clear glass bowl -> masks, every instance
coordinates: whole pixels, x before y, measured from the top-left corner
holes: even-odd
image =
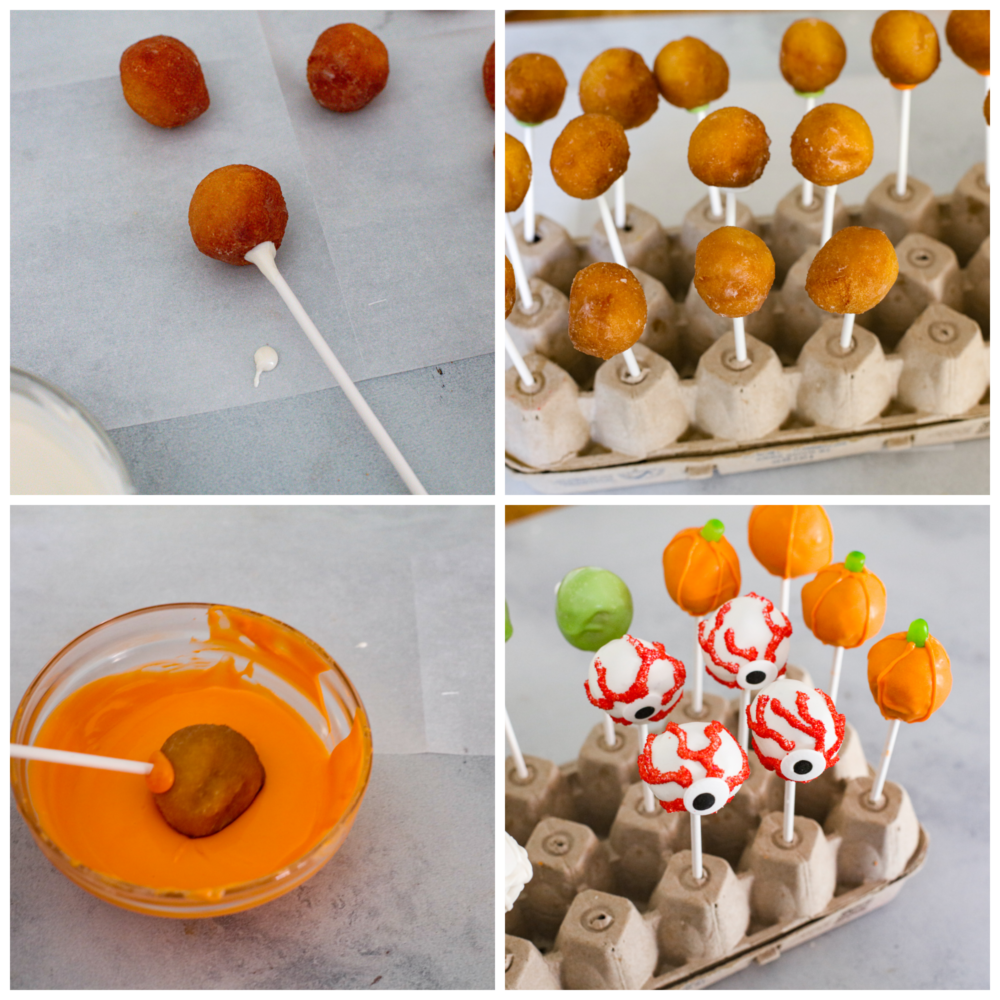
[[[167,661],[207,670],[212,656],[198,645],[209,639],[208,612],[210,604],[173,604],[140,609],[105,622],[78,637],[57,654],[33,681],[19,704],[11,729],[11,742],[31,744],[53,709],[76,690],[96,679],[128,671],[150,663]],[[183,918],[214,917],[246,910],[283,895],[312,877],[338,850],[350,830],[369,781],[372,755],[371,733],[364,715],[362,764],[357,785],[346,809],[330,830],[310,850],[293,863],[254,881],[224,887],[207,899],[204,891],[158,890],[121,881],[91,870],[69,858],[47,835],[33,807],[28,780],[28,761],[11,759],[11,781],[16,804],[40,849],[57,869],[81,887],[107,902],[150,915]],[[255,664],[253,681],[263,684],[298,711],[330,750],[350,733],[356,713],[364,708],[348,677],[325,651],[289,626],[241,608],[242,613],[262,618],[306,640],[330,666],[318,677],[331,728],[314,706],[279,678]],[[219,660],[230,654],[219,652]]]

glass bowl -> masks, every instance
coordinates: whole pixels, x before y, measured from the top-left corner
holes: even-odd
[[[307,643],[330,667],[317,677],[330,725],[313,704],[282,679],[255,662],[252,679],[295,708],[330,750],[350,733],[359,711],[362,748],[357,784],[342,815],[314,846],[291,864],[252,881],[209,890],[164,890],[128,883],[90,869],[68,857],[45,832],[32,802],[27,760],[11,759],[11,782],[16,804],[40,849],[57,869],[85,890],[110,903],[145,914],[188,919],[226,915],[254,907],[285,894],[312,877],[341,847],[354,821],[370,777],[372,753],[371,735],[362,703],[350,680],[324,650],[288,625],[244,609],[232,609],[271,624]],[[208,612],[225,606],[195,603],[164,605],[140,609],[112,619],[84,633],[61,650],[36,677],[21,700],[11,727],[11,742],[31,744],[53,709],[72,693],[92,681],[154,663],[180,663],[192,669],[207,669],[231,654],[221,651],[215,656],[200,645],[209,639]]]

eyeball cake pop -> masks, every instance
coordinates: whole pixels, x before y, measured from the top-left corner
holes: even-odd
[[[611,640],[621,638],[627,631],[632,620],[633,608],[631,595],[628,588],[620,578],[609,571],[594,567],[583,567],[569,571],[560,583],[556,595],[556,618],[559,629],[566,640],[579,649],[595,652]]]
[[[868,679],[871,692],[884,718],[888,720],[896,719],[910,723],[926,721],[948,698],[952,685],[949,657],[941,643],[930,634],[926,621],[918,619],[911,623],[909,630],[884,637],[872,646],[868,654]]]
[[[357,24],[345,23],[328,28],[319,36],[307,61],[307,82],[316,102],[329,110],[341,113],[355,112],[367,106],[386,86],[389,74],[389,59],[386,47],[374,33]]]
[[[201,66],[195,54],[187,45],[170,36],[158,35],[135,43],[125,50],[120,61],[120,76],[125,100],[133,111],[150,123],[162,128],[175,128],[193,121],[208,109],[210,101]]]
[[[872,134],[864,118],[857,112],[841,104],[827,103],[814,108],[803,117],[791,138],[792,163],[802,176],[815,184],[823,186],[838,185],[863,174],[871,164],[874,151]]]
[[[779,61],[780,70],[785,80],[800,94],[818,94],[838,78],[846,62],[847,54],[843,39],[837,30],[829,23],[815,18],[806,18],[795,21],[788,27],[782,39]]]
[[[964,62],[979,73],[989,76],[990,70],[990,10],[965,11],[955,10],[950,12],[945,28],[946,40],[956,55]]]
[[[485,94],[491,108],[495,110],[495,41],[490,47],[485,58],[483,66],[483,82]]]
[[[624,129],[634,128],[646,122],[658,108],[659,95],[656,81],[640,55],[626,48],[612,48],[601,53],[587,66],[582,75],[579,88],[580,103],[584,112],[608,115],[620,123]]]
[[[627,634],[602,646],[592,660],[584,687],[589,701],[597,708],[608,713],[614,722],[626,725],[655,723],[663,720],[681,700],[686,674],[684,664],[667,653],[662,643],[648,643]]]
[[[526,850],[511,837],[509,833],[505,833],[505,911],[509,912],[527,883],[533,877],[533,869]]]
[[[607,360],[632,347],[641,337],[647,318],[647,304],[641,284],[629,269],[614,263],[598,262],[578,272],[574,278],[570,293],[568,334],[573,346],[583,353]]]
[[[823,691],[788,678],[782,678],[759,692],[747,710],[748,723],[752,735],[754,751],[765,768],[792,782],[809,782],[820,776],[825,770],[837,763],[845,732],[845,716],[837,712],[832,700]]]
[[[629,159],[629,145],[622,125],[609,116],[600,114],[585,114],[570,121],[557,138],[551,151],[550,166],[557,185],[570,196],[585,200],[601,196],[626,171]]]
[[[509,259],[505,255],[505,318],[509,317],[515,303],[516,285],[514,270]]]
[[[814,579],[806,584],[802,591],[802,609],[805,622],[816,637],[824,644],[845,648],[854,648],[864,643],[881,629],[886,611],[886,590],[881,580],[865,566],[865,555],[859,552],[851,552],[842,563],[831,564],[819,571]]]
[[[711,113],[695,127],[689,140],[688,165],[698,181],[714,187],[737,188],[749,186],[761,176],[768,161],[770,141],[762,121],[755,115],[738,107],[727,107]]]
[[[749,763],[746,754],[728,730],[718,720],[706,723],[668,723],[663,734],[648,737],[638,760],[640,778],[648,785],[666,812],[686,812],[700,816],[714,814],[732,799],[749,776]]]
[[[895,10],[882,14],[876,22],[871,37],[872,55],[879,72],[897,87],[917,85],[925,81],[935,72],[940,61],[940,50],[937,33],[932,23],[925,15],[913,11]]]
[[[713,312],[730,317],[745,317],[761,308],[773,284],[775,276],[774,258],[762,239],[746,229],[733,226],[724,226],[710,233],[700,241],[696,249],[694,284],[700,296]]]
[[[508,64],[505,73],[505,99],[507,108],[518,122],[528,125],[536,125],[555,117],[561,108],[567,85],[565,76],[557,61],[550,56],[534,53],[519,55]]]
[[[654,61],[653,72],[661,94],[672,105],[689,110],[700,108],[723,96],[728,89],[729,71],[725,59],[717,52],[697,38],[686,36],[663,47]]]
[[[532,174],[532,165],[531,160],[523,144],[518,140],[509,134],[505,134],[505,212],[509,213],[517,210],[523,202],[531,182]]]
[[[835,314],[856,314],[865,312],[881,302],[896,280],[899,270],[898,260],[891,242],[881,230],[852,225],[835,233],[817,253],[807,273],[806,290],[813,302],[822,309]]]
[[[699,618],[713,611],[739,594],[741,579],[739,559],[735,550],[724,534],[724,525],[718,519],[711,519],[701,528],[695,527],[684,529],[676,534],[664,550],[662,560],[666,587],[672,600],[687,614]]]
[[[718,681],[727,687],[753,691],[772,683],[785,672],[792,629],[789,619],[766,598],[753,592],[726,602],[716,612],[713,618],[702,621],[699,626],[699,643],[709,659],[706,664],[708,672]]]

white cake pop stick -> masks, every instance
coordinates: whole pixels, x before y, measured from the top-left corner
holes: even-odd
[[[809,180],[803,177],[802,188],[802,202],[804,207],[812,207],[814,195],[813,190],[813,183]],[[807,114],[815,108],[815,95],[810,95],[806,97],[806,112]]]
[[[710,202],[711,218],[720,219],[724,216],[720,192],[718,188],[710,185],[706,185]],[[707,105],[697,111],[697,116],[699,124],[708,114]]]
[[[509,333],[505,328],[505,343],[508,354],[521,380],[527,388],[533,388],[535,385],[535,381],[522,356],[513,341]]]
[[[830,688],[829,695],[832,701],[836,704],[844,652],[844,647],[834,647],[834,655],[831,673]]]
[[[602,220],[609,243],[614,261],[621,266],[628,268],[611,212],[603,195],[598,195],[596,199],[600,210]],[[631,347],[621,353],[631,378],[639,380],[641,373]]]
[[[890,760],[900,725],[900,719],[893,719],[890,724],[882,754],[878,773],[870,794],[870,803],[876,806],[881,799],[885,784]]]
[[[899,139],[898,162],[896,184],[896,195],[901,198],[905,197],[907,186],[908,154],[912,89],[902,89],[901,94],[902,100]]]
[[[508,252],[515,275],[516,285],[521,298],[523,312],[530,313],[534,311],[535,305],[527,276],[524,270],[522,261],[514,232],[508,217],[505,213],[505,240]]]
[[[790,600],[790,584],[791,580],[788,576],[781,580],[780,609],[784,615],[788,615]]]
[[[736,226],[736,215],[737,201],[735,189],[729,188],[726,191],[725,222],[726,226]]]
[[[277,268],[275,261],[276,248],[273,242],[267,241],[253,248],[245,255],[245,259],[256,265],[261,272],[275,288],[293,316],[335,379],[347,398],[412,494],[423,495],[427,492],[387,432],[356,387],[350,376],[340,363]]]
[[[733,317],[733,324],[736,356],[737,362],[745,362],[748,358],[746,345],[745,317]]]
[[[794,839],[794,818],[796,782],[792,781],[785,781],[784,798],[783,833],[783,838],[785,842],[791,844]]]
[[[692,863],[692,872],[696,881],[700,881],[704,878],[702,847],[701,824],[701,815],[697,813],[690,813],[690,832]]]
[[[606,746],[610,749],[614,748],[616,743],[616,739],[613,720],[610,715],[606,713],[603,717],[604,731],[604,739]]]
[[[739,716],[738,723],[738,734],[737,738],[740,745],[745,752],[748,748],[748,734],[747,711],[750,701],[751,690],[747,689],[741,689],[740,694]]]
[[[625,230],[627,221],[626,214],[625,180],[625,176],[623,175],[614,183],[615,203],[615,224],[617,229]]]
[[[523,204],[524,209],[523,232],[525,243],[529,245],[535,243],[534,178],[530,182]],[[523,143],[530,163],[535,161],[532,147],[532,125],[524,125],[524,139]]]
[[[704,664],[704,655],[699,641],[698,632],[700,624],[708,616],[700,616],[695,623],[695,654],[694,677],[693,710],[696,716],[700,716],[703,710]]]
[[[649,785],[642,783],[643,791],[643,805],[644,811],[648,814],[653,814],[656,805],[652,790]],[[648,724],[641,724],[639,729],[640,735],[640,747],[644,747],[648,738]]]
[[[112,771],[137,775],[146,775],[152,772],[154,764],[150,763],[40,747],[30,745],[10,744],[10,756],[14,758],[54,763]]]
[[[850,349],[852,341],[852,333],[856,314],[848,313],[843,315],[841,332],[839,341],[841,349],[845,352]]]
[[[505,729],[507,741],[514,759],[517,776],[523,780],[528,778],[528,771],[508,714],[505,707]]]
[[[832,235],[832,230],[835,208],[836,193],[838,185],[832,185],[824,188],[824,210],[821,240],[820,246],[825,245]]]

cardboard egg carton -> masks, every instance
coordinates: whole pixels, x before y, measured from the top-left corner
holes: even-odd
[[[740,204],[736,222],[760,234],[775,255],[778,278],[763,307],[745,321],[750,366],[741,368],[735,358],[731,321],[710,312],[692,285],[694,246],[712,226],[707,198],[691,209],[680,227],[665,231],[651,215],[630,205],[622,247],[647,296],[648,322],[634,352],[645,373],[640,383],[631,382],[620,356],[606,363],[574,351],[568,337],[568,291],[575,271],[596,259],[611,259],[600,225],[587,240],[570,241],[549,219],[540,224],[541,244],[521,246],[539,307],[529,316],[517,305],[507,326],[539,386],[526,392],[513,368],[505,375],[507,467],[540,491],[572,493],[815,461],[876,450],[891,450],[988,436],[989,414],[989,272],[988,192],[982,193],[982,164],[970,169],[951,197],[937,198],[921,182],[911,179],[912,197],[902,208],[892,200],[893,175],[878,184],[863,206],[836,208],[837,225],[875,224],[894,232],[901,275],[880,306],[857,318],[851,352],[839,350],[840,321],[817,309],[803,288],[822,216],[819,197],[809,212],[798,202],[798,188],[781,201],[774,217],[756,219]]]
[[[751,775],[730,803],[702,821],[705,879],[696,883],[691,868],[689,815],[645,810],[637,769],[638,735],[635,727],[616,727],[616,746],[605,745],[603,724],[589,733],[577,760],[561,767],[540,758],[526,757],[528,780],[519,780],[512,760],[506,761],[506,829],[527,850],[534,874],[507,916],[506,985],[507,989],[699,989],[719,981],[753,963],[773,962],[784,951],[891,901],[925,862],[929,842],[904,788],[889,781],[878,808],[867,802],[873,779],[856,733],[848,725],[839,763],[815,781],[797,785],[794,843],[786,845],[782,832],[783,780],[762,768],[751,750]],[[714,717],[734,728],[738,704],[707,693],[701,722]],[[689,693],[670,717],[678,722],[695,720]]]

